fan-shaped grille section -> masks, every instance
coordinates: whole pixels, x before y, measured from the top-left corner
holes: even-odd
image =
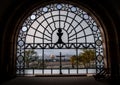
[[[66,43],[93,43],[97,40],[96,35],[97,34],[100,32],[96,23],[88,14],[79,8],[72,5],[59,4],[55,4],[53,5],[49,5],[43,8],[41,8],[37,10],[29,17],[28,18],[23,25],[22,30],[21,30],[26,36],[25,43],[55,43],[58,37],[56,34],[56,33],[59,28],[62,29],[63,33],[62,40]]]

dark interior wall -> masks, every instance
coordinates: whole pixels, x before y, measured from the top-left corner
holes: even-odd
[[[107,16],[104,16],[103,14],[103,19],[102,19],[104,22],[107,28],[106,27],[108,34],[108,42],[110,43],[107,43],[109,48],[108,56],[110,57],[111,69],[111,75],[113,80],[116,81],[118,80],[119,82],[120,78],[120,31],[119,31],[120,29],[119,24],[120,26],[119,22],[120,24],[120,5],[118,1],[116,0],[112,0],[108,1],[104,1],[106,2],[98,1],[104,8],[105,10],[106,13],[107,11]],[[108,19],[105,18],[108,17]]]
[[[36,5],[36,1],[37,3],[41,3],[51,1],[57,1],[57,0],[4,0],[0,0],[0,40],[1,38],[0,45],[0,77],[4,80],[6,80],[10,78],[15,76],[15,59],[14,57],[15,53],[13,49],[14,49],[14,39],[15,39],[13,35],[15,35],[17,32],[17,24],[23,17],[24,19],[24,14],[27,14],[30,8],[34,7]],[[105,28],[104,30],[105,30],[107,41],[106,39],[107,47],[107,51],[109,58],[110,56],[110,60],[112,71],[112,77],[117,79],[120,74],[119,70],[120,64],[120,53],[119,55],[120,49],[120,43],[119,45],[120,39],[120,30],[119,32],[120,26],[119,27],[120,19],[120,9],[119,2],[114,0],[104,0],[104,2],[101,0],[63,0],[64,1],[71,1],[76,3],[77,1],[77,4],[82,4],[90,9],[97,15],[99,20],[104,24]],[[2,78],[5,76],[5,79]],[[62,0],[58,0],[59,1],[63,1]]]

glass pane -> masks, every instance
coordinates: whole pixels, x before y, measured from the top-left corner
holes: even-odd
[[[33,69],[24,69],[26,75],[33,75]]]
[[[88,69],[88,73],[92,73],[95,74],[96,73],[96,69]]]
[[[62,73],[65,74],[69,74],[68,71],[68,69],[62,69]]]
[[[86,74],[88,72],[86,70],[88,69],[79,69],[78,72],[80,74]]]
[[[47,6],[46,8],[45,6],[43,9],[44,12],[47,12],[48,10]]]
[[[27,31],[27,27],[22,27],[22,31],[25,31],[23,32]]]
[[[35,69],[34,72],[35,75],[38,75],[42,74],[43,70],[42,72],[42,69]]]
[[[36,28],[40,25],[39,24],[36,20],[31,26],[36,29],[38,29]]]
[[[37,17],[35,15],[31,15],[31,19],[33,20]]]
[[[70,74],[77,74],[77,69],[70,69]]]
[[[58,9],[61,9],[62,7],[61,3],[60,5],[59,3],[57,6]]]
[[[58,69],[53,69],[52,71],[53,73],[51,74],[59,74],[60,72],[60,70]]]
[[[45,71],[44,69],[44,74],[51,74],[51,70],[50,69],[46,69]]]

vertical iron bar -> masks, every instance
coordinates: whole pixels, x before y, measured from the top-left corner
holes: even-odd
[[[33,69],[33,76],[34,74],[34,67]]]
[[[42,63],[43,67],[42,65],[43,70],[42,68],[42,74],[44,74],[44,49],[42,49]]]
[[[78,49],[76,49],[76,53],[77,59],[77,75],[78,73]],[[76,43],[76,45],[77,45],[77,44]]]
[[[61,51],[60,53],[60,74],[62,74],[62,68],[61,57]]]

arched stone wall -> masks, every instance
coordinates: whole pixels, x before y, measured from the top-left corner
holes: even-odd
[[[44,2],[49,2],[46,0],[40,0],[42,1],[36,0],[26,0],[22,1],[20,0],[17,2],[10,0],[13,2],[9,2],[9,6],[7,3],[6,5],[6,9],[2,15],[2,18],[0,18],[2,22],[1,25],[2,23],[1,27],[3,32],[1,32],[1,43],[0,48],[1,46],[0,63],[1,74],[2,76],[0,77],[6,76],[7,78],[14,77],[16,74],[16,46],[15,48],[16,42],[15,42],[17,37],[18,36],[16,36],[19,30],[17,29],[18,27],[19,21],[23,19],[25,14],[29,11],[34,7]],[[115,8],[111,9],[110,10],[111,6],[105,6],[105,4],[103,3],[109,4],[113,4],[111,3],[106,1],[106,2],[100,2],[93,0],[79,0],[81,1],[75,0],[67,0],[65,1],[71,1],[74,3],[81,4],[88,8],[88,9],[92,10],[94,14],[95,14],[97,18],[103,26],[105,33],[107,48],[107,55],[109,59],[108,61],[111,68],[111,74],[113,78],[117,78],[119,74],[119,63],[120,61],[119,46],[118,30],[119,24],[118,22],[119,20],[117,16],[118,16],[116,12]],[[61,0],[57,0],[60,1],[62,1]],[[113,7],[115,6],[113,5],[112,5]],[[48,0],[51,1],[53,0]],[[63,0],[64,2],[65,0]]]

